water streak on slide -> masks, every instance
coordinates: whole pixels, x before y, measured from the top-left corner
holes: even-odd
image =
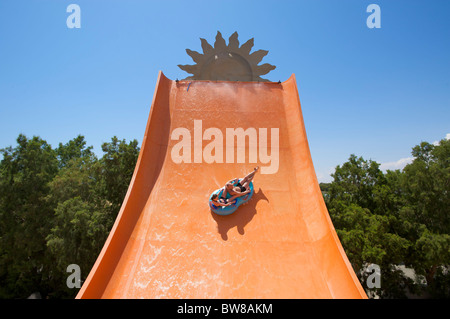
[[[138,161],[124,202],[108,238],[96,262],[76,298],[367,298],[345,254],[331,221],[322,197],[312,162],[294,74],[284,83],[276,83],[193,81],[171,81],[160,72]],[[219,216],[209,211],[208,196],[227,181],[235,177],[242,177],[256,166],[274,170],[274,174],[258,173],[254,179],[255,194],[250,201],[230,216]],[[258,133],[258,144],[245,141],[245,161],[239,160],[240,147],[237,138],[234,145],[227,144],[226,128],[254,129]],[[172,148],[183,140],[171,138],[175,128],[186,128],[192,137],[191,163],[175,163],[177,154],[189,156],[187,147],[172,156]],[[270,148],[276,131],[270,128],[279,128],[279,164],[276,172],[276,150]],[[215,156],[218,162],[208,163],[211,156],[201,156],[202,148],[223,144],[222,155],[219,149],[205,149],[204,153]],[[265,135],[259,135],[267,128],[267,148],[264,148]],[[205,131],[215,133],[208,141]]]

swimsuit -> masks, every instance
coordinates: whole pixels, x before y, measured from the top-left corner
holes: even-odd
[[[246,190],[246,188],[242,185],[241,185],[239,181],[236,185],[236,187],[239,187],[241,192],[247,191]]]

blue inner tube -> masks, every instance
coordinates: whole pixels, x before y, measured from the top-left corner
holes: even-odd
[[[236,198],[236,202],[233,204],[229,206],[218,206],[214,205],[214,203],[211,199],[214,194],[218,194],[219,198],[222,194],[223,190],[223,188],[215,190],[210,196],[209,199],[209,206],[211,210],[215,213],[219,215],[229,215],[236,211],[238,207],[242,204],[248,202],[254,194],[254,190],[253,183],[251,182],[249,183],[250,193],[247,194],[243,196]],[[228,192],[226,198],[230,198],[232,197]],[[240,178],[236,184],[235,182],[235,185],[242,180]]]

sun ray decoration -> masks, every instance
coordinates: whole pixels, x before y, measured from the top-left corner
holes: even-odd
[[[236,81],[258,81],[265,82],[270,80],[261,78],[261,75],[265,75],[276,68],[275,66],[267,63],[258,65],[264,57],[268,54],[268,50],[259,50],[249,54],[254,44],[254,38],[252,38],[239,47],[238,33],[234,32],[229,38],[228,46],[218,30],[215,40],[214,46],[211,45],[204,39],[200,37],[203,54],[186,48],[187,54],[191,57],[196,64],[192,65],[178,65],[179,68],[193,75],[183,80],[213,80]]]

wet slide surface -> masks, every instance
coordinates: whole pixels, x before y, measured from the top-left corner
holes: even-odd
[[[258,83],[251,82],[177,81],[168,80],[160,71],[138,162],[124,202],[109,236],[96,262],[76,298],[367,298],[343,250],[330,219],[319,188],[310,153],[296,83],[295,76],[280,84],[272,82]],[[246,176],[256,165],[261,167],[254,179],[254,195],[250,201],[229,216],[219,216],[210,211],[208,201],[210,194],[231,179]]]

